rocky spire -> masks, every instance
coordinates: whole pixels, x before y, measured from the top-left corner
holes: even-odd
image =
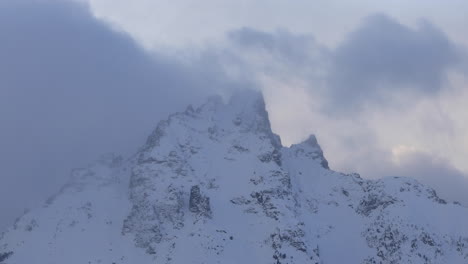
[[[294,154],[297,157],[305,157],[319,162],[324,168],[329,169],[328,161],[325,158],[322,150],[315,136],[316,135],[310,135],[306,140],[298,144],[295,144],[290,147],[290,149]]]

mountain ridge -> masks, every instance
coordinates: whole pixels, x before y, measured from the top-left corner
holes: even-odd
[[[331,170],[320,146],[313,135],[301,143],[286,147],[282,146],[280,138],[272,132],[263,97],[259,92],[243,91],[237,93],[225,104],[220,97],[213,97],[196,109],[190,106],[185,111],[174,114],[159,123],[146,142],[134,156],[126,160],[114,155],[105,156],[87,168],[74,170],[69,184],[43,207],[25,214],[0,239],[0,263],[36,263],[37,258],[47,263],[319,263],[467,263],[468,256],[468,209],[457,204],[449,203],[438,197],[435,191],[411,179],[393,177],[379,180],[366,180],[355,174],[343,174]]]

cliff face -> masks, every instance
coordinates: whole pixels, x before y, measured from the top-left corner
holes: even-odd
[[[253,92],[241,92],[231,98],[227,105],[219,98],[212,98],[197,109],[190,107],[184,112],[171,115],[167,120],[161,121],[138,153],[127,161],[109,154],[85,169],[74,170],[70,182],[57,196],[50,199],[43,207],[25,214],[0,239],[0,263],[207,263],[468,263],[468,209],[456,204],[448,204],[432,190],[411,179],[391,178],[375,181],[362,179],[356,174],[348,175],[331,171],[316,138],[312,136],[302,143],[287,148],[282,146],[279,137],[272,132],[262,96]]]

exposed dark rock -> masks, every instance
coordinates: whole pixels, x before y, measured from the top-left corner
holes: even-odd
[[[366,239],[368,244],[370,248],[374,248],[377,253],[377,257],[381,260],[378,260],[374,257],[367,259],[365,263],[393,263],[397,264],[401,260],[401,256],[399,254],[400,250],[404,245],[408,239],[406,235],[401,233],[397,227],[391,224],[387,226],[384,222],[378,221],[367,231],[366,235]]]
[[[251,203],[252,202],[244,197],[237,197],[232,199],[231,198],[230,202],[236,205],[247,205]]]
[[[286,247],[291,247],[296,250],[301,254],[305,254],[311,257],[307,258],[311,261],[306,263],[310,263],[319,264],[319,256],[318,247],[310,252],[309,253],[305,242],[304,241],[305,235],[304,231],[300,227],[300,223],[296,228],[292,229],[288,229],[281,232],[278,229],[277,232],[270,235],[271,245],[274,251],[273,258],[276,261],[273,263],[277,264],[290,263],[287,259],[286,261],[287,256],[286,253],[282,252]]]
[[[349,197],[349,192],[347,190],[343,189],[342,190],[342,194],[346,196],[347,197]]]
[[[11,251],[8,252],[0,253],[0,263],[4,263],[5,259],[6,260],[13,255],[13,252]]]
[[[174,229],[181,229],[184,225],[184,213],[183,209],[184,205],[183,193],[177,190],[171,186],[169,186],[166,191],[167,193],[167,200],[159,202],[153,206],[156,217],[161,224],[165,223],[167,224],[171,224]]]
[[[375,210],[379,208],[383,209],[388,206],[394,203],[396,200],[390,197],[383,196],[379,196],[375,194],[369,194],[363,199],[361,201],[356,211],[358,213],[368,216]]]
[[[259,160],[262,162],[267,163],[273,161],[279,166],[281,166],[282,163],[281,158],[281,152],[276,149],[271,152],[265,153],[261,155],[258,156]]]
[[[197,185],[195,185],[191,187],[189,203],[189,209],[191,212],[211,218],[212,214],[211,210],[209,197],[207,197],[201,194],[200,187]]]
[[[244,147],[240,145],[233,145],[233,148],[237,150],[237,151],[242,153],[243,152],[249,152],[249,149]]]
[[[169,121],[168,120],[164,120],[159,122],[155,130],[149,135],[147,139],[146,144],[143,148],[143,150],[146,150],[151,149],[157,146],[159,146],[160,139],[165,135],[165,130],[168,125],[169,125]],[[141,156],[139,162],[143,161],[141,159],[142,157]]]
[[[34,230],[37,226],[38,227],[37,221],[34,219],[33,219],[29,222],[30,223],[26,225],[25,230],[29,232],[33,231],[33,228]]]
[[[443,204],[447,204],[447,202],[443,199],[442,199],[439,197],[434,189],[431,189],[430,192],[429,198],[430,198],[437,202],[438,203]]]
[[[279,216],[281,213],[272,202],[272,196],[275,192],[270,190],[264,190],[266,191],[256,192],[252,193],[251,196],[262,208],[266,216],[267,216],[276,220],[279,220]]]

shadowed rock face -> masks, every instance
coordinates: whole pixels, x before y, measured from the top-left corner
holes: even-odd
[[[117,263],[122,264],[145,263],[274,263],[278,264],[321,263],[468,263],[468,225],[463,219],[468,219],[468,209],[459,205],[447,203],[432,190],[413,180],[401,178],[390,178],[376,181],[363,179],[357,174],[343,174],[330,170],[315,136],[288,148],[282,146],[279,137],[272,132],[262,96],[254,92],[243,92],[235,95],[226,105],[219,97],[210,99],[198,108],[189,107],[183,112],[174,114],[160,123],[134,157],[124,160],[111,154],[86,168],[74,170],[69,184],[43,208],[25,214],[0,240],[0,256],[10,264],[34,263],[37,258],[46,263]],[[88,254],[76,254],[76,246]]]
[[[373,211],[379,208],[379,207],[383,209],[388,206],[396,202],[396,200],[390,197],[381,197],[377,195],[373,194],[370,194],[362,200],[361,201],[356,211],[361,214],[368,216]]]
[[[194,213],[204,216],[209,217],[211,217],[211,214],[210,201],[209,197],[203,196],[200,191],[200,187],[197,185],[191,187],[190,193],[189,206],[189,210]]]
[[[0,253],[0,263],[4,263],[4,261],[6,261],[12,254],[13,256],[13,252],[9,251],[11,252]]]

